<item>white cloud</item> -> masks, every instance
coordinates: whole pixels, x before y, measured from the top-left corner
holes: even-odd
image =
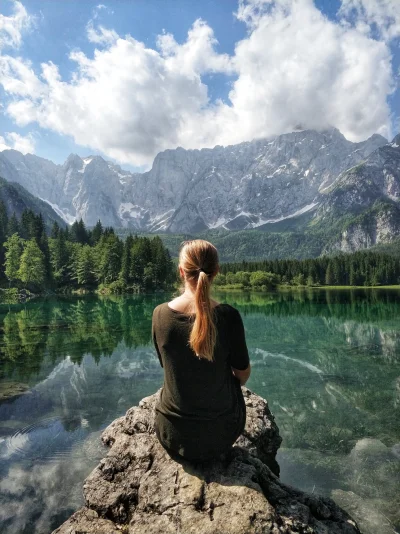
[[[33,136],[29,134],[25,137],[15,132],[5,133],[6,137],[6,141],[1,135],[0,138],[0,152],[4,150],[11,149],[17,150],[25,154],[30,153],[34,153],[35,147],[35,142]]]
[[[196,76],[208,72],[222,72],[228,74],[234,73],[232,58],[226,54],[219,54],[214,50],[218,43],[213,31],[205,21],[197,19],[188,33],[187,41],[181,45],[177,43],[172,34],[166,33],[158,36],[157,44],[162,56],[166,61],[166,68],[172,71],[182,72],[189,76]]]
[[[234,143],[290,131],[300,123],[306,128],[338,127],[350,140],[361,140],[376,132],[390,137],[390,110],[386,99],[395,88],[390,51],[385,41],[375,39],[349,23],[336,23],[325,18],[311,0],[240,0],[237,16],[248,25],[248,35],[237,44],[233,56],[217,53],[218,43],[210,26],[202,20],[195,21],[184,43],[178,43],[169,32],[158,36],[157,49],[152,49],[130,36],[120,37],[114,30],[94,25],[93,20],[88,24],[88,38],[98,46],[92,57],[78,50],[69,55],[77,66],[70,82],[62,80],[57,66],[51,63],[42,64],[40,73],[35,72],[27,60],[5,56],[0,59],[0,81],[10,98],[5,107],[8,114],[20,127],[36,122],[42,127],[73,137],[77,144],[99,150],[122,163],[148,165],[159,150],[180,146],[195,148]],[[222,73],[236,76],[229,94],[229,102],[210,102],[203,76],[209,73]]]
[[[239,118],[238,122],[246,136],[276,134],[291,130],[298,123],[310,128],[336,127],[352,140],[360,140],[375,132],[389,135],[390,123],[387,95],[392,91],[392,72],[390,51],[385,44],[372,39],[351,28],[345,28],[327,19],[315,6],[312,0],[282,0],[276,3],[256,1],[240,2],[238,16],[248,21],[251,31],[250,36],[237,44],[235,60],[239,76],[230,95],[233,107]]]
[[[89,22],[86,28],[88,40],[93,43],[103,45],[109,45],[114,43],[118,38],[118,34],[114,30],[110,30],[100,25],[96,28],[93,24],[93,21],[89,21]]]
[[[13,13],[11,16],[7,16],[0,14],[0,50],[7,46],[18,48],[22,42],[22,32],[32,24],[33,18],[29,16],[24,6],[18,1],[13,1]]]
[[[400,0],[342,0],[342,5],[339,13],[350,23],[354,23],[357,28],[369,34],[371,34],[375,28],[383,39],[388,40],[400,37]]]

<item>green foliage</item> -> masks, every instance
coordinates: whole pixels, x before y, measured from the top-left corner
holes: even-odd
[[[264,260],[249,262],[243,261],[239,263],[221,263],[219,272],[214,280],[216,286],[225,286],[239,283],[244,288],[249,286],[258,288],[264,285],[274,288],[277,284],[299,286],[319,286],[323,284],[331,286],[343,286],[396,285],[400,283],[400,259],[394,256],[370,251],[360,251],[352,254],[341,254],[331,257],[324,256],[317,258],[301,260],[289,260],[285,259],[279,260]]]
[[[35,285],[39,287],[43,287],[46,279],[45,257],[42,251],[41,251],[34,238],[24,243],[24,250],[21,257],[19,270],[18,271],[18,278],[24,283],[30,285]]]
[[[274,273],[261,271],[255,271],[250,274],[250,284],[252,287],[259,288],[265,286],[268,288],[276,286],[278,283],[278,279]]]
[[[128,292],[139,293],[145,290],[162,289],[172,289],[175,278],[175,269],[168,250],[158,236],[143,237],[129,235],[123,242],[110,227],[104,229],[100,220],[92,230],[88,230],[82,220],[76,222],[70,227],[63,227],[55,220],[48,238],[42,214],[37,215],[31,210],[23,210],[20,220],[15,214],[8,218],[5,204],[0,200],[0,283],[33,285],[36,290],[46,288],[64,291],[72,290],[81,291],[98,289],[103,292],[116,293]],[[10,235],[10,230],[17,230]]]
[[[5,257],[6,258],[5,265],[5,274],[10,283],[15,282],[19,277],[19,269],[22,252],[23,250],[22,241],[18,234],[14,233],[4,244],[6,250]]]

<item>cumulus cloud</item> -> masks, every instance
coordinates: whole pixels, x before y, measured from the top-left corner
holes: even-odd
[[[236,45],[235,61],[239,75],[229,96],[241,124],[249,137],[253,131],[257,136],[288,131],[298,123],[310,128],[322,128],[334,125],[351,140],[360,140],[375,132],[388,135],[390,128],[389,109],[386,98],[393,91],[391,59],[390,51],[384,43],[374,40],[352,28],[346,28],[327,19],[315,6],[312,0],[283,0],[276,2],[255,0],[250,2],[240,2],[238,17],[246,21],[251,29],[250,36]]]
[[[29,28],[33,21],[33,17],[29,16],[24,6],[18,1],[13,1],[13,13],[9,16],[5,16],[0,13],[0,50],[7,46],[18,48],[22,42],[22,33],[25,29]]]
[[[43,62],[40,72],[35,72],[27,59],[4,56],[0,59],[0,81],[10,98],[6,105],[6,112],[20,127],[36,122],[42,127],[73,137],[77,144],[97,149],[123,163],[148,166],[158,151],[179,146],[195,148],[234,143],[291,131],[300,123],[306,128],[338,127],[350,140],[359,141],[376,132],[390,137],[391,123],[387,98],[395,90],[390,49],[384,39],[373,38],[370,33],[360,30],[355,21],[330,21],[318,10],[312,0],[240,0],[236,16],[247,25],[248,35],[237,44],[233,55],[219,54],[217,40],[211,27],[203,19],[195,21],[183,43],[178,43],[172,34],[164,33],[158,37],[156,50],[128,35],[122,38],[113,30],[97,25],[94,16],[87,27],[88,39],[96,45],[92,56],[76,50],[69,56],[76,66],[71,82],[62,80],[57,65]],[[222,73],[235,77],[227,101],[211,102],[203,76],[210,73]]]
[[[15,132],[6,133],[6,139],[0,135],[0,151],[11,149],[17,150],[25,154],[30,153],[34,153],[35,149],[35,142],[33,136],[30,134],[26,136],[23,136]]]
[[[375,30],[383,39],[388,40],[400,37],[400,4],[399,0],[342,0],[342,5],[339,13],[342,15],[345,20],[354,23],[358,29],[370,34]]]

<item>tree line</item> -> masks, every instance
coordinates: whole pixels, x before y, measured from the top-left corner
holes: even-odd
[[[178,281],[177,270],[168,250],[159,236],[150,237],[127,234],[125,241],[121,239],[111,227],[103,227],[100,221],[91,229],[87,229],[82,219],[69,226],[62,227],[55,222],[48,236],[43,216],[30,210],[23,211],[20,219],[14,214],[8,217],[4,202],[0,201],[0,285],[16,288],[65,290],[74,289],[98,289],[116,293],[148,291],[158,289],[173,289]],[[400,283],[400,259],[394,256],[374,251],[360,251],[353,253],[299,260],[293,259],[279,259],[220,263],[220,271],[214,281],[216,286],[229,286],[245,288],[265,289],[280,285],[297,286],[366,286],[395,285]]]
[[[236,285],[242,287],[273,287],[278,285],[301,286],[366,286],[395,285],[400,284],[400,259],[394,256],[377,252],[365,251],[360,251],[352,253],[344,253],[333,256],[324,256],[312,259],[298,260],[279,259],[254,261],[250,262],[225,263],[220,266],[220,271],[215,279],[215,285]]]
[[[168,251],[158,236],[151,238],[128,235],[124,242],[119,238],[111,227],[103,227],[100,221],[91,229],[87,229],[82,220],[76,221],[69,227],[62,227],[55,222],[48,236],[43,217],[30,210],[25,210],[19,219],[15,214],[8,218],[5,204],[0,201],[0,285],[11,287],[25,287],[34,291],[46,289],[58,290],[77,289],[99,289],[117,293],[126,291],[139,292],[146,290],[168,289],[175,279],[174,265]]]

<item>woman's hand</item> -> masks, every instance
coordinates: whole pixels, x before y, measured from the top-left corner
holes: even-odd
[[[250,375],[251,371],[251,366],[250,363],[246,370],[239,370],[232,367],[231,366],[232,372],[232,373],[239,381],[241,386],[245,385]]]

